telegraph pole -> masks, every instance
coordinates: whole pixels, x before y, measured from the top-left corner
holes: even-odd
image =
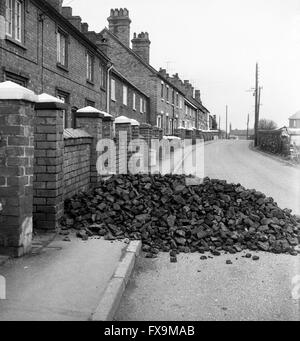
[[[258,77],[259,70],[258,66],[258,63],[256,63],[256,72],[255,79],[256,77],[255,94],[255,124],[254,128],[255,134],[255,147],[257,147],[258,143],[258,133],[259,115],[259,101],[260,93]]]
[[[226,105],[226,139],[228,139],[228,105]]]
[[[249,123],[250,117],[248,113],[247,124],[247,140],[249,140]]]

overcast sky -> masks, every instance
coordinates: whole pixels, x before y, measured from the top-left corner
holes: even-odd
[[[214,114],[221,115],[221,127],[225,129],[225,106],[229,105],[229,122],[232,122],[233,128],[246,129],[247,114],[250,114],[252,126],[254,121],[254,98],[252,92],[246,92],[255,86],[255,62],[259,61],[260,71],[260,82],[263,87],[261,117],[272,119],[280,126],[288,125],[288,117],[300,109],[300,0],[187,0],[183,1],[169,0],[65,0],[63,4],[73,6],[73,15],[80,15],[82,19],[90,24],[90,29],[98,31],[108,25],[107,20],[111,8],[125,7],[129,10],[131,21],[131,35],[144,31],[149,32],[151,43],[151,63],[155,68],[164,67],[172,74],[178,72],[181,78],[191,80],[194,86],[201,89],[203,103]]]

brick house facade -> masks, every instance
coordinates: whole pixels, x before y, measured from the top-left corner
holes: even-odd
[[[181,126],[185,113],[185,109],[184,105],[185,99],[191,99],[196,107],[195,119],[195,123],[204,130],[209,129],[209,113],[207,109],[203,107],[202,103],[194,97],[194,90],[188,82],[183,83],[178,79],[173,78],[168,75],[165,70],[156,71],[150,64],[150,42],[148,33],[134,34],[132,41],[132,49],[130,46],[130,22],[129,13],[127,9],[112,9],[108,21],[110,26],[99,33],[104,39],[103,50],[107,54],[114,64],[130,81],[138,86],[150,99],[149,111],[150,110],[149,124],[163,128],[165,134],[172,134],[177,127]]]
[[[141,123],[148,123],[149,105],[149,97],[147,96],[140,90],[130,82],[119,72],[113,68],[110,74],[110,100],[109,113],[115,118],[119,116],[125,116],[131,119],[133,119]]]
[[[300,129],[300,111],[299,111],[293,115],[289,118],[289,128]]]
[[[64,10],[61,6],[62,1],[56,0],[47,1],[25,0],[20,2],[1,0],[1,16],[10,17],[9,13],[10,9],[5,6],[12,3],[12,11],[16,11],[16,4],[21,3],[20,37],[17,37],[15,32],[9,32],[8,23],[6,27],[6,37],[0,41],[0,56],[1,62],[0,81],[11,80],[29,88],[37,93],[47,93],[60,98],[68,104],[65,126],[70,128],[74,124],[72,114],[77,109],[92,104],[102,110],[106,110],[106,85],[105,76],[109,62],[108,58],[100,51],[96,45],[90,42],[80,30],[80,26],[74,26],[75,22],[71,22],[64,17]]]
[[[110,60],[99,47],[102,46],[102,40],[97,41],[91,36],[87,35],[88,25],[82,22],[80,16],[73,16],[72,7],[62,7],[62,0],[49,0],[45,1],[31,0],[0,0],[0,17],[6,21],[4,39],[0,39],[0,59],[1,63],[0,76],[0,82],[9,80],[26,87],[37,93],[46,93],[59,98],[67,104],[64,124],[66,128],[76,128],[75,113],[78,109],[88,106],[92,106],[102,111],[112,110],[113,116],[125,115],[135,119],[142,123],[147,121],[148,97],[144,94],[123,76],[117,72],[116,68],[110,73],[108,72],[112,65]],[[135,112],[131,103],[127,106],[123,104],[122,99],[119,95],[118,91],[124,86],[128,87],[128,101],[131,102],[135,91],[137,100],[143,99],[143,113]],[[110,97],[111,79],[107,76],[113,74],[116,80],[117,101],[107,101]],[[19,10],[20,18],[17,23],[16,14]],[[20,5],[20,10],[16,7]]]

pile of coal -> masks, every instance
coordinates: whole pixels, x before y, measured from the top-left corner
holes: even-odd
[[[187,253],[194,252],[210,252],[215,256],[219,256],[222,251],[233,254],[246,250],[254,251],[263,250],[264,252],[298,254],[295,248],[299,243],[300,237],[300,219],[293,215],[291,210],[279,208],[272,198],[267,197],[261,192],[246,189],[239,184],[230,184],[225,181],[206,178],[201,185],[190,186],[186,185],[186,176],[176,175],[118,175],[100,183],[98,188],[88,193],[82,193],[65,202],[65,214],[61,222],[62,229],[76,229],[78,237],[86,240],[91,236],[102,236],[109,240],[123,239],[142,240],[143,244],[143,250],[149,258],[156,257],[160,251],[170,252],[171,260],[176,263],[176,255],[181,252]]]

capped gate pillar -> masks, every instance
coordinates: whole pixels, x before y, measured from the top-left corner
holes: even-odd
[[[8,81],[0,84],[0,254],[9,255],[15,257],[23,256],[31,250],[33,226],[32,220],[33,212],[33,191],[32,187],[33,181],[34,136],[34,104],[38,97],[30,90]]]

